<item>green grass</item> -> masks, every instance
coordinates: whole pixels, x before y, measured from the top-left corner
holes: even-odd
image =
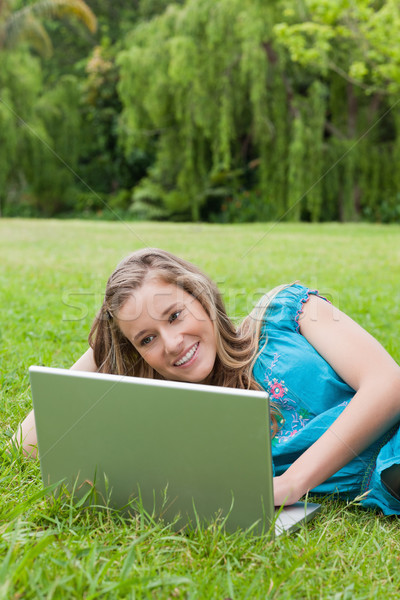
[[[264,224],[236,226],[56,221],[0,220],[0,340],[2,449],[12,431],[31,407],[28,374],[30,364],[68,367],[85,351],[90,323],[101,300],[106,278],[119,260],[129,252],[144,245],[163,247],[199,264],[220,284],[231,316],[239,318],[245,314],[263,291],[283,282],[299,280],[325,294],[378,338],[400,362],[399,314],[400,310],[400,228],[396,226],[282,224],[275,226]],[[252,539],[240,533],[226,535],[216,526],[185,536],[142,516],[125,521],[115,512],[96,512],[72,505],[66,497],[56,500],[43,496],[38,462],[10,456],[3,451],[1,458],[0,543],[0,599],[73,598],[191,599],[286,598],[328,599],[397,598],[400,585],[400,534],[398,517],[387,517],[332,498],[323,499],[322,513],[297,533],[272,542],[262,538]]]

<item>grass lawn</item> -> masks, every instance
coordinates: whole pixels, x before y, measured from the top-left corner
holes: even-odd
[[[262,292],[278,284],[298,280],[321,291],[380,340],[396,360],[400,362],[400,226],[263,224],[236,226],[62,221],[0,220],[0,225],[1,266],[0,271],[0,355],[2,446],[31,406],[28,373],[30,364],[68,367],[87,349],[87,337],[92,318],[100,304],[106,280],[116,263],[129,252],[145,245],[165,248],[198,264],[213,277],[223,291],[229,314],[238,319],[247,313]],[[321,514],[297,533],[271,542],[261,538],[252,540],[242,534],[226,535],[214,527],[187,536],[176,534],[167,527],[138,518],[127,522],[115,514],[91,512],[71,505],[66,499],[53,502],[42,494],[39,464],[19,457],[10,460],[3,449],[0,476],[0,599],[61,598],[132,598],[193,599],[286,598],[329,599],[398,598],[400,586],[400,531],[398,517],[387,517],[332,498],[324,498]]]

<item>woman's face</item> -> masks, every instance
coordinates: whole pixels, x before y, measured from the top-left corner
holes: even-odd
[[[118,325],[122,333],[133,345],[147,363],[166,379],[199,383],[206,383],[212,371],[216,357],[216,343],[214,329],[212,322],[199,301],[176,285],[149,279],[138,290],[134,291],[116,315]]]

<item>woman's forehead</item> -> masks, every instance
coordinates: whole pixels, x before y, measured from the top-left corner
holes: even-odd
[[[151,313],[154,316],[162,316],[164,312],[178,304],[184,302],[186,303],[194,298],[177,285],[153,279],[145,281],[141,287],[133,291],[121,308],[118,312],[119,319],[129,316],[129,320],[140,318],[142,315]]]

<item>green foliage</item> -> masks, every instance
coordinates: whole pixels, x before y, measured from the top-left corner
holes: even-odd
[[[0,198],[3,213],[7,214],[6,197],[16,186],[24,187],[25,179],[19,165],[21,154],[21,144],[27,134],[27,121],[31,118],[35,101],[41,87],[41,76],[38,61],[24,51],[11,53],[2,52],[0,64],[0,88],[1,92],[0,103],[1,126],[0,131]],[[26,156],[23,151],[22,156]]]
[[[0,106],[0,192],[0,217],[2,214],[2,201],[6,192],[6,185],[13,166],[16,160],[17,138],[14,116],[8,107],[11,107],[11,96],[9,90],[5,90]]]
[[[164,195],[164,191],[161,186],[156,183],[153,179],[143,178],[140,183],[135,189],[132,198],[133,202],[130,209],[132,215],[140,220],[157,220],[167,218],[168,214],[166,210],[162,208],[162,199]]]
[[[304,0],[296,5],[288,0],[286,4],[285,21],[276,24],[274,29],[277,39],[289,53],[292,60],[304,67],[313,69],[315,73],[327,75],[331,69],[355,81],[359,85],[364,85],[371,92],[378,89],[384,93],[394,94],[398,92],[400,83],[400,46],[396,43],[388,43],[388,40],[396,40],[400,24],[400,6],[397,0],[383,0],[379,3],[369,0],[357,0],[353,2],[342,0],[333,3],[328,0],[322,2],[318,0]]]
[[[151,152],[134,147],[128,152],[124,154],[121,141],[124,132],[120,130],[119,117],[122,107],[117,92],[117,86],[119,79],[119,73],[115,61],[115,46],[96,46],[90,56],[86,66],[86,80],[83,87],[83,96],[81,106],[81,112],[83,120],[84,139],[80,149],[80,175],[84,183],[101,194],[115,194],[122,190],[131,189],[136,182],[142,178],[151,163]],[[124,208],[129,208],[129,201]]]
[[[22,42],[27,43],[37,51],[44,56],[50,56],[52,49],[52,45],[46,30],[39,19],[45,17],[55,18],[68,16],[79,19],[90,31],[95,32],[97,25],[96,18],[89,6],[82,0],[37,0],[28,4],[16,2],[9,0],[4,0],[0,5],[0,50],[17,46]]]
[[[80,129],[79,102],[79,89],[76,78],[69,76],[59,77],[51,88],[44,89],[40,62],[27,51],[26,44],[46,54],[50,49],[51,43],[39,20],[41,16],[55,17],[72,15],[78,18],[93,32],[96,28],[96,19],[89,7],[81,0],[36,1],[26,6],[6,1],[0,4],[0,93],[1,113],[0,166],[2,173],[0,177],[0,202],[6,215],[23,210],[28,213],[55,214],[64,206],[72,185],[74,169],[77,161]],[[22,197],[20,201],[14,202],[16,189]]]
[[[397,0],[303,0],[297,3],[290,0],[137,0],[133,2],[92,0],[89,8],[80,0],[8,0],[0,3],[0,206],[4,214],[40,214],[91,213],[114,216],[115,209],[138,219],[243,221],[264,220],[398,220],[400,170],[389,168],[400,160],[399,92],[400,88],[400,6]],[[39,61],[35,55],[53,47],[52,59]],[[94,33],[95,12],[99,26]]]
[[[271,218],[306,219],[315,221],[333,218],[351,220],[368,215],[368,171],[372,169],[372,157],[377,135],[386,124],[379,116],[392,110],[392,95],[400,78],[399,44],[390,49],[382,41],[396,38],[399,14],[398,4],[387,0],[378,5],[367,0],[328,2],[309,0],[296,4],[283,0],[268,4],[254,1],[218,0],[189,0],[182,6],[170,5],[164,14],[135,28],[118,60],[121,71],[119,90],[124,109],[122,115],[123,141],[126,151],[136,148],[154,152],[155,161],[147,176],[157,184],[158,206],[173,215],[180,213],[196,220],[209,208],[214,215],[208,191],[214,174],[244,168],[256,162],[259,168],[250,181],[244,181],[234,194],[258,189],[268,209],[260,211],[255,199],[254,211]],[[361,153],[359,142],[370,129],[371,133]],[[393,145],[385,153],[389,161],[397,146]],[[385,193],[393,197],[390,185],[384,184]]]
[[[293,220],[299,220],[300,214],[300,203],[303,199],[305,187],[305,180],[306,174],[303,168],[305,161],[305,154],[306,150],[305,139],[305,130],[303,120],[300,115],[293,121],[291,141],[289,145],[288,166],[288,200],[290,215]]]
[[[157,138],[154,172],[165,191],[163,200],[166,207],[190,211],[192,219],[197,220],[212,174],[232,167],[232,163],[243,153],[245,159],[253,158],[244,147],[250,129],[254,135],[254,143],[265,153],[265,140],[272,142],[271,124],[265,114],[268,108],[267,77],[269,70],[267,55],[263,47],[263,39],[269,39],[273,10],[250,2],[205,0],[201,3],[189,1],[181,8],[171,5],[162,16],[136,28],[129,48],[118,57],[121,70],[119,91],[125,107],[122,116],[126,130],[125,143],[128,151],[135,145],[145,149]],[[171,186],[176,191],[171,196]]]
[[[40,139],[33,140],[32,133],[28,133],[33,149],[33,160],[27,154],[28,162],[24,166],[24,171],[31,188],[37,199],[37,205],[42,214],[52,215],[60,211],[68,201],[68,197],[75,180],[75,173],[80,145],[80,137],[81,119],[78,108],[79,102],[79,89],[77,79],[72,76],[63,76],[54,88],[49,90],[39,98],[35,108],[35,116],[43,126],[43,132],[39,132]],[[26,140],[25,147],[30,143]]]
[[[226,191],[218,207],[218,212],[213,212],[209,213],[209,220],[222,223],[253,223],[259,221],[271,221],[270,206],[265,201],[259,189],[255,189],[251,191],[240,191],[229,196]]]
[[[23,195],[23,205],[32,207],[30,212],[51,215],[59,211],[62,206],[74,180],[73,170],[76,164],[80,126],[77,95],[77,80],[71,76],[62,78],[54,88],[45,93],[41,93],[42,83],[39,61],[24,51],[3,52],[0,68],[0,89],[2,90],[1,113],[5,125],[1,129],[0,159],[3,165],[0,186],[0,195],[3,195],[3,214],[14,214],[15,208],[13,201],[4,202],[7,198],[8,193],[19,189]]]

